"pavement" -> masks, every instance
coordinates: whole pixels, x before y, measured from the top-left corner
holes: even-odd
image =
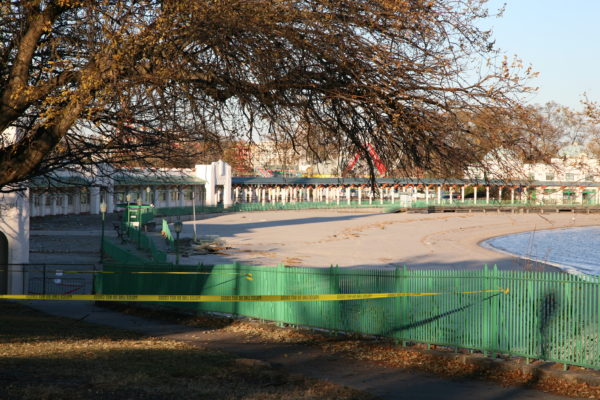
[[[490,382],[474,380],[453,380],[427,374],[388,367],[364,360],[356,360],[325,352],[317,347],[303,344],[277,343],[266,343],[246,334],[235,332],[218,332],[186,326],[158,320],[152,320],[124,314],[97,306],[92,302],[54,301],[18,301],[21,303],[48,314],[137,332],[150,336],[178,340],[208,348],[220,350],[239,355],[240,357],[260,360],[284,367],[288,371],[350,387],[367,392],[386,400],[432,400],[436,399],[453,400],[475,399],[488,400],[555,400],[572,398],[542,392],[521,387],[503,387]]]

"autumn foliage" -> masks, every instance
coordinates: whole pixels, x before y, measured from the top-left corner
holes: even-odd
[[[514,138],[471,128],[465,115],[478,115],[486,109],[510,118],[519,103],[518,95],[528,90],[523,82],[532,72],[519,64],[499,57],[489,32],[480,29],[476,21],[489,16],[485,1],[465,0],[216,0],[164,1],[142,0],[5,0],[0,7],[0,132],[11,126],[20,128],[18,138],[1,142],[0,151],[0,187],[20,182],[53,169],[102,163],[155,163],[147,160],[195,157],[198,150],[229,143],[260,141],[264,138],[316,153],[331,147],[351,157],[360,152],[373,174],[375,166],[368,149],[372,145],[389,171],[410,171],[416,168],[438,172],[460,170],[479,161],[483,148],[515,143]]]

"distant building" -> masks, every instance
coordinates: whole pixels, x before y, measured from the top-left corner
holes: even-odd
[[[263,141],[250,145],[250,160],[256,176],[261,176],[265,177],[281,175],[286,176],[335,176],[339,175],[339,156],[330,154],[328,159],[319,161],[301,148],[294,149],[292,146],[278,144],[272,141]]]
[[[599,160],[589,155],[584,146],[574,144],[563,148],[558,152],[558,156],[551,159],[549,164],[540,163],[524,165],[525,178],[534,181],[556,181],[568,183],[577,183],[598,182],[600,177],[600,165]]]
[[[30,182],[30,192],[29,199],[32,217],[51,215],[79,214],[83,213],[100,214],[100,203],[106,203],[108,213],[113,213],[116,205],[120,203],[140,201],[145,204],[151,203],[158,208],[182,207],[194,205],[214,206],[219,204],[225,207],[231,206],[231,167],[223,161],[217,161],[207,165],[198,165],[190,169],[179,168],[152,170],[138,168],[122,169],[110,172],[109,176],[98,176],[88,173],[79,174],[67,171],[58,171]],[[104,166],[105,171],[111,167]]]
[[[191,169],[167,169],[152,171],[136,168],[113,171],[110,176],[94,176],[89,173],[77,173],[66,171],[57,171],[44,177],[39,177],[28,183],[28,189],[14,192],[0,193],[0,293],[19,293],[22,289],[22,273],[23,265],[29,263],[29,223],[30,217],[53,215],[82,214],[100,214],[100,203],[106,203],[108,213],[114,212],[116,204],[130,202],[152,203],[156,207],[182,207],[194,205],[222,205],[227,208],[232,204],[231,181],[231,167],[222,160],[206,165],[197,165]]]

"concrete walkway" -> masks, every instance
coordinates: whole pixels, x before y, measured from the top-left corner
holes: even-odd
[[[382,366],[371,362],[355,360],[324,352],[314,346],[298,344],[274,343],[263,343],[246,334],[206,330],[155,320],[150,320],[123,314],[96,306],[91,302],[53,301],[21,301],[21,303],[49,314],[134,331],[148,335],[183,341],[236,354],[242,357],[258,359],[283,366],[292,373],[297,373],[365,391],[385,399],[431,400],[435,399],[454,400],[474,399],[489,400],[556,400],[570,398],[517,387],[503,387],[492,383],[473,380],[451,380],[426,374]]]

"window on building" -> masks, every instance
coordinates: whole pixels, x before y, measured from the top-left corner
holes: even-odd
[[[575,179],[575,175],[572,173],[566,173],[565,176],[565,180],[568,181],[574,181]]]
[[[554,174],[550,173],[547,173],[546,175],[546,179],[544,180],[549,181],[553,181],[555,177]]]
[[[171,200],[174,201],[178,201],[179,199],[179,191],[177,190],[172,190],[171,193]]]
[[[531,179],[531,181],[535,180],[535,175],[534,173],[530,173],[528,177],[530,181]]]
[[[163,201],[162,202],[166,201],[167,195],[166,191],[162,190],[160,191],[158,191],[158,197],[159,201]]]
[[[593,181],[594,181],[595,176],[593,175],[586,175],[585,180],[586,181],[590,182]]]
[[[184,200],[191,201],[192,199],[192,190],[185,190],[184,193]]]

